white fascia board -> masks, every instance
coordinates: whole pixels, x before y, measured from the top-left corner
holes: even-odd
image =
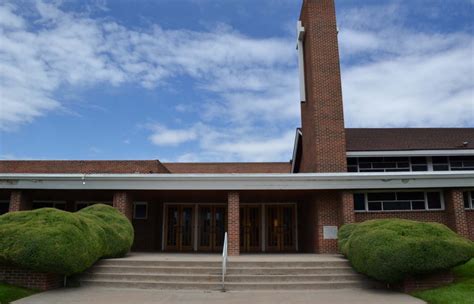
[[[297,149],[299,141],[301,140],[302,132],[298,127],[296,130],[294,145],[292,159],[291,169],[291,173],[294,173],[296,157],[297,153]]]
[[[305,33],[305,29],[302,25],[301,21],[297,21],[297,44],[296,48],[298,52],[298,58],[299,78],[300,98],[300,102],[305,102],[306,100],[305,68],[304,55],[304,51],[303,42]]]
[[[346,152],[347,157],[370,157],[375,156],[373,157],[390,156],[474,156],[474,149],[454,149],[452,150],[411,150],[389,151],[354,151]]]
[[[0,189],[49,189],[92,190],[315,190],[346,189],[350,190],[363,189],[392,189],[465,187],[474,187],[474,171],[451,172],[383,173],[316,173],[294,174],[92,174],[88,175],[78,174],[0,174]]]

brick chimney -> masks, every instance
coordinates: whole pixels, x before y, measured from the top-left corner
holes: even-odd
[[[347,172],[344,120],[339,57],[335,8],[334,0],[304,0],[300,17],[299,44],[300,53],[304,59],[304,64],[300,61],[300,71],[303,64],[304,68],[304,80],[301,93],[302,99],[301,106],[302,128],[302,152],[300,172]]]

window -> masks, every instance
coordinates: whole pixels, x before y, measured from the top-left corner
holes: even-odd
[[[75,211],[78,211],[89,206],[96,204],[104,204],[112,206],[112,202],[102,201],[77,201],[75,205]]]
[[[450,169],[453,171],[470,170],[474,170],[474,156],[450,156],[449,159],[450,165]]]
[[[147,202],[135,202],[134,205],[134,214],[133,218],[136,219],[147,219]]]
[[[464,205],[465,209],[470,209],[474,210],[474,191],[463,192]]]
[[[433,157],[433,171],[455,171],[474,170],[474,156],[442,156],[440,157]]]
[[[0,215],[5,214],[5,213],[9,212],[9,201],[0,201]]]
[[[430,191],[426,192],[420,191],[412,191],[408,192],[407,191],[399,192],[379,192],[357,193],[354,194],[354,211],[401,211],[424,210],[440,210],[444,209],[441,192],[439,191]]]
[[[365,194],[363,193],[355,193],[354,196],[354,210],[359,211],[365,211]]]
[[[428,165],[426,157],[357,157],[347,158],[348,166],[348,172],[395,172],[418,171],[428,171]]]
[[[66,208],[66,202],[62,201],[33,201],[32,205],[32,209],[49,208],[54,208],[62,210],[65,210]]]

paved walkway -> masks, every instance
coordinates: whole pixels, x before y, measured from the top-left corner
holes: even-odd
[[[127,289],[109,289],[93,287],[80,287],[54,290],[34,295],[14,302],[16,304],[50,304],[63,303],[76,304],[81,303],[122,304],[145,304],[149,303],[160,304],[174,304],[178,303],[195,304],[235,304],[239,303],[280,304],[348,304],[419,304],[424,302],[404,294],[381,290],[347,289],[320,291],[291,291],[287,292],[275,291],[232,292],[170,291]]]

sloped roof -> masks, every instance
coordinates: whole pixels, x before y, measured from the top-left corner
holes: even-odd
[[[346,147],[347,151],[385,151],[408,150],[437,150],[460,149],[474,149],[474,128],[369,128],[346,128]]]
[[[165,167],[157,160],[120,160],[122,161],[110,160],[44,160],[46,161],[38,160],[18,161],[14,160],[9,160],[5,161],[0,161],[0,172],[5,173],[79,173],[90,174],[94,173],[115,174],[128,174],[139,173],[143,174],[154,173],[169,173],[169,170]]]
[[[249,163],[163,163],[163,165],[167,167],[171,173],[217,173],[215,174],[224,173],[290,173],[291,167],[291,162],[251,162]]]

